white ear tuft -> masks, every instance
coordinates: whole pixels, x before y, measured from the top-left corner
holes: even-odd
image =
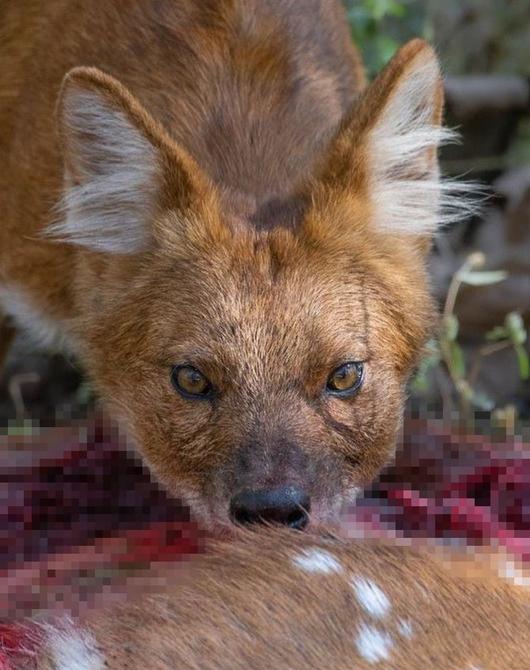
[[[122,254],[137,252],[145,248],[149,238],[149,221],[155,206],[157,191],[157,153],[155,148],[124,111],[94,89],[80,87],[75,84],[67,86],[63,95],[61,109],[65,149],[65,180],[64,195],[58,208],[60,220],[48,228],[47,235],[98,251]]]
[[[442,224],[455,219],[472,206],[466,194],[476,189],[473,185],[441,181],[436,152],[440,144],[457,139],[455,133],[439,124],[441,108],[441,80],[437,60],[433,53],[429,51],[415,58],[400,75],[376,121],[369,132],[367,153],[370,161],[370,189],[375,207],[375,217],[378,228],[383,231],[410,234],[431,234]]]

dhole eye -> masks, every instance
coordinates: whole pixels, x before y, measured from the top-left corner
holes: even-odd
[[[363,382],[364,369],[362,362],[348,362],[335,369],[328,379],[326,388],[329,393],[341,396],[348,396],[352,395],[359,390]]]
[[[171,380],[174,387],[180,394],[187,398],[203,398],[207,397],[211,394],[212,388],[210,383],[206,377],[198,370],[192,366],[184,365],[180,365],[173,368],[171,374]]]

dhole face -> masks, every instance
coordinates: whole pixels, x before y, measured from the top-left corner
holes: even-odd
[[[114,261],[110,275],[88,264],[86,286],[97,286],[103,277],[114,288],[104,301],[100,285],[87,299],[98,300],[98,318],[85,331],[91,368],[103,391],[121,410],[137,443],[159,479],[175,494],[184,496],[199,516],[218,525],[230,522],[230,500],[242,491],[294,486],[306,493],[314,519],[334,518],[343,504],[354,499],[359,487],[371,481],[391,455],[402,410],[404,380],[423,340],[430,305],[426,292],[420,291],[421,257],[395,243],[385,259],[385,240],[371,237],[360,225],[345,247],[333,248],[333,240],[318,239],[310,228],[321,215],[320,228],[325,227],[331,212],[309,214],[300,231],[278,230],[267,233],[232,229],[222,223],[212,232],[203,221],[194,221],[194,237],[162,242],[162,249],[133,263]],[[209,380],[206,396],[186,397],[170,381],[174,366],[190,366]],[[357,390],[340,395],[327,386],[335,370],[350,362],[358,363]],[[406,266],[416,280],[403,279]],[[195,234],[204,225],[203,238]]]
[[[40,6],[31,13],[51,29],[37,30],[41,51],[46,51],[46,77],[35,74],[30,88],[25,43],[18,49],[18,22],[25,25],[25,7],[14,6],[9,51],[24,104],[1,107],[12,128],[4,138],[7,158],[0,178],[6,183],[0,247],[0,308],[18,323],[35,320],[60,331],[81,359],[100,394],[115,409],[158,479],[206,521],[218,525],[264,519],[303,527],[309,511],[317,521],[334,518],[391,456],[400,422],[406,381],[433,320],[423,260],[440,218],[443,189],[438,176],[436,149],[443,139],[441,78],[435,53],[420,39],[403,46],[372,84],[365,86],[339,3],[314,1],[302,18],[292,2],[131,2],[131,12],[123,13],[117,0],[109,0],[107,12],[95,11],[90,3],[72,8],[67,0],[45,19]],[[58,200],[53,223],[46,203]],[[72,67],[89,60],[110,73],[94,67]],[[27,128],[36,128],[30,143]]]

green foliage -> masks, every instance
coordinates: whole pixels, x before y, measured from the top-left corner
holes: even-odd
[[[389,15],[402,18],[406,12],[404,5],[396,0],[362,0],[354,3],[348,3],[347,11],[352,33],[352,37],[356,45],[360,48],[368,68],[369,74],[374,75],[392,57],[399,45],[396,40],[386,35],[383,29],[383,20]]]
[[[360,50],[367,69],[368,74],[371,78],[384,66],[403,42],[412,37],[420,35],[427,37],[427,29],[424,10],[415,6],[419,3],[409,0],[344,0],[353,40]]]
[[[527,350],[524,345],[527,340],[527,334],[522,317],[518,312],[512,312],[507,315],[503,326],[496,327],[486,334],[486,339],[490,341],[504,342],[508,346],[512,346],[516,354],[519,368],[519,374],[522,380],[528,380],[530,377],[530,362]]]
[[[470,255],[462,266],[454,275],[449,287],[439,330],[437,337],[428,343],[425,355],[412,382],[412,389],[419,394],[428,390],[429,373],[440,365],[444,367],[448,374],[460,402],[461,412],[464,418],[468,418],[472,407],[488,411],[494,410],[494,403],[489,397],[474,387],[474,382],[478,369],[477,365],[469,372],[465,355],[458,341],[459,323],[454,308],[459,289],[462,284],[468,284],[477,287],[491,285],[507,279],[508,274],[502,271],[481,271],[477,269],[485,263],[485,257],[479,252]],[[504,325],[496,327],[486,334],[485,339],[490,343],[479,349],[476,361],[503,349],[512,348],[517,356],[520,379],[525,380],[530,379],[530,362],[526,346],[527,334],[522,317],[518,312],[511,312],[505,316]]]
[[[415,392],[420,393],[427,392],[429,385],[429,380],[428,376],[430,371],[438,366],[442,359],[439,345],[437,340],[431,339],[426,344],[424,356],[420,362],[412,383],[412,387]]]
[[[530,75],[530,60],[528,56],[528,27],[530,20],[530,3],[499,0],[447,0],[440,2],[433,0],[343,0],[348,16],[354,41],[361,50],[370,76],[374,75],[390,58],[398,46],[412,37],[419,36],[436,45],[444,66],[444,70],[453,74],[488,73]]]

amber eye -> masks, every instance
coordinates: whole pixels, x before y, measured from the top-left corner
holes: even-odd
[[[362,362],[348,362],[335,369],[328,380],[326,390],[334,395],[348,396],[354,394],[361,386],[363,382],[363,374],[364,370]]]
[[[212,388],[210,383],[206,377],[198,370],[192,366],[182,365],[173,367],[171,374],[171,381],[176,390],[185,397],[190,398],[203,398],[207,397],[211,394]]]

